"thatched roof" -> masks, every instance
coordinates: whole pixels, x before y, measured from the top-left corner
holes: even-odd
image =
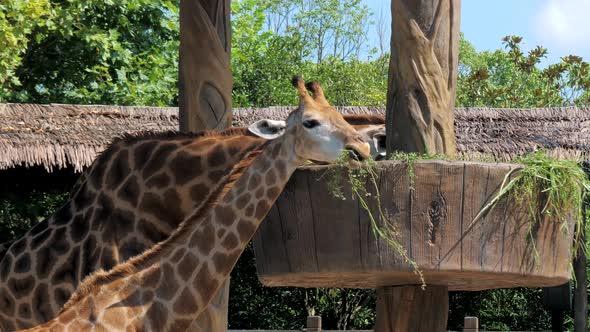
[[[0,169],[22,166],[42,165],[47,169],[73,167],[78,171],[91,164],[96,155],[106,147],[112,139],[122,134],[140,131],[159,131],[174,130],[178,128],[178,108],[62,105],[10,104],[0,104]],[[491,155],[501,160],[508,160],[516,156],[542,148],[548,149],[553,155],[564,158],[583,159],[590,153],[590,109],[571,108],[515,109],[461,108],[456,110],[456,130],[459,152],[470,157],[476,157],[482,154]],[[245,126],[260,118],[284,119],[294,107],[271,107],[259,109],[247,108],[234,110],[234,126]],[[348,114],[384,113],[384,109],[376,107],[339,107],[340,112]]]

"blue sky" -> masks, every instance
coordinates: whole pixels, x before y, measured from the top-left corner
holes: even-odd
[[[461,17],[461,29],[467,40],[471,42],[478,51],[487,50],[493,50],[501,47],[501,38],[507,35],[517,35],[523,37],[525,50],[533,49],[536,45],[541,45],[547,48],[549,53],[545,64],[558,62],[560,57],[570,54],[582,56],[585,61],[590,61],[590,0],[462,0]],[[386,25],[390,26],[390,17],[389,0],[364,0],[377,16],[383,12]],[[370,38],[376,40],[372,33]],[[375,45],[376,41],[371,43]]]

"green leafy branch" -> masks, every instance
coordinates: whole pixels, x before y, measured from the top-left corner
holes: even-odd
[[[329,169],[328,182],[327,180],[329,191],[335,197],[346,201],[346,198],[342,189],[342,185],[345,175],[351,188],[352,194],[352,199],[357,199],[368,216],[371,228],[375,237],[378,237],[386,241],[402,258],[412,269],[419,278],[423,289],[427,286],[422,272],[419,268],[417,263],[408,255],[407,251],[399,241],[400,235],[399,231],[386,215],[383,210],[381,201],[376,169],[378,164],[372,159],[365,160],[359,168],[353,168],[347,167],[348,161],[348,156],[345,152],[336,162],[335,166]],[[378,217],[382,224],[379,224],[371,209],[367,200],[369,198],[375,199],[378,212]],[[375,194],[370,193],[367,189],[367,181],[374,190]]]

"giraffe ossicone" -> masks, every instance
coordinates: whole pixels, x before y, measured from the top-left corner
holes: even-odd
[[[188,217],[170,237],[144,253],[116,267],[108,272],[99,272],[85,280],[65,306],[59,316],[31,331],[51,330],[56,331],[88,331],[92,329],[174,331],[186,330],[204,309],[228,275],[242,252],[295,169],[307,159],[329,162],[333,161],[346,149],[351,151],[350,156],[361,160],[369,157],[370,147],[334,108],[316,102],[308,95],[301,78],[294,81],[300,96],[299,108],[289,115],[285,134],[251,151],[225,178],[224,183],[192,215]]]

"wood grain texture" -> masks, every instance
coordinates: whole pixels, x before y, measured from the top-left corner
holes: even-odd
[[[179,110],[180,130],[194,132],[209,129],[223,129],[230,126],[232,120],[231,93],[233,81],[230,69],[229,55],[230,17],[230,0],[180,0],[180,36],[179,71]]]
[[[307,174],[307,179],[308,187],[311,204],[310,209],[313,215],[313,226],[315,241],[317,264],[321,271],[332,272],[339,271],[341,260],[345,260],[354,269],[361,269],[361,250],[359,247],[361,233],[359,232],[358,225],[359,213],[358,202],[355,201],[350,204],[342,204],[335,208],[331,206],[327,206],[323,203],[332,198],[328,188],[325,184],[326,177],[318,178],[312,174]],[[351,197],[351,193],[350,188],[344,186],[344,193],[345,197]],[[323,234],[319,238],[317,234]],[[298,208],[306,208],[301,206]]]
[[[460,12],[460,0],[391,0],[392,19],[391,52],[387,98],[387,141],[388,151],[398,150],[408,152],[456,154],[456,141],[454,133],[454,117],[453,112],[456,84],[458,57]]]
[[[446,286],[431,286],[423,290],[419,287],[403,286],[396,287],[382,287],[377,290],[377,307],[375,331],[384,332],[397,332],[401,331],[424,332],[442,332],[446,331],[448,312],[448,290]]]
[[[484,218],[472,224],[475,216],[489,201],[498,190],[505,176],[516,165],[506,164],[466,162],[420,161],[415,164],[415,193],[411,193],[405,163],[387,161],[378,163],[378,183],[381,194],[381,207],[388,220],[378,220],[380,226],[389,221],[398,231],[398,241],[403,244],[412,259],[417,262],[423,272],[427,285],[443,285],[452,290],[476,290],[512,287],[538,287],[559,285],[569,280],[570,245],[572,240],[573,218],[570,217],[569,234],[555,226],[554,220],[546,220],[532,232],[540,259],[535,262],[531,241],[527,240],[528,222],[526,211],[515,204],[514,197],[502,202]],[[373,233],[366,213],[356,200],[335,198],[328,194],[326,174],[327,166],[311,166],[298,169],[275,205],[282,213],[270,213],[255,237],[256,259],[259,278],[265,285],[274,286],[375,288],[383,286],[420,284],[419,280],[408,265],[392,247]],[[379,216],[375,199],[366,197],[374,216]]]
[[[436,269],[441,265],[445,265],[449,269],[461,269],[461,255],[451,254],[457,250],[455,244],[459,242],[461,234],[461,213],[462,199],[463,176],[464,168],[445,162],[426,161],[415,165],[415,176],[416,180],[415,191],[415,202],[412,206],[412,217],[414,229],[413,233],[416,237],[412,244],[412,251],[415,255],[423,257],[427,260],[424,267],[430,269]],[[424,243],[429,244],[424,247]]]
[[[387,152],[400,151],[455,156],[457,152],[453,112],[457,79],[460,15],[460,0],[391,0],[392,19],[386,117]],[[421,182],[413,193],[410,215],[410,251],[413,256],[420,257],[423,269],[432,271],[442,269],[460,271],[462,267],[463,174],[465,170],[441,164],[417,165],[416,176]],[[377,313],[377,320],[384,331],[444,331],[448,306],[448,291],[444,290],[444,309],[440,299],[435,299],[433,294],[425,295],[418,287],[405,292],[424,295],[423,306],[406,312],[407,316],[402,319],[404,309],[393,307],[391,312]],[[431,312],[430,317],[444,316],[444,322],[430,324],[430,320],[421,322],[419,318],[414,323],[406,322],[410,317],[421,317],[421,312]],[[389,302],[397,302],[398,298],[379,288],[378,306],[384,307]]]
[[[194,132],[213,129],[222,130],[232,125],[231,93],[233,81],[230,69],[230,0],[180,0],[180,39],[179,62],[179,130]],[[228,324],[229,278],[220,289],[206,309],[190,327],[190,331],[209,331],[220,332],[227,331]]]

